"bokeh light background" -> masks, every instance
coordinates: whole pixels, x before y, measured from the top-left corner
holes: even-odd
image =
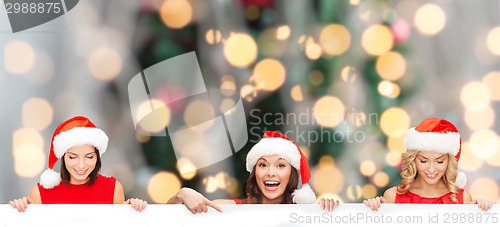
[[[485,198],[500,203],[500,146],[498,117],[500,113],[500,1],[439,0],[435,1],[405,0],[332,0],[300,1],[296,0],[89,0],[80,2],[74,9],[57,19],[29,30],[12,34],[3,3],[0,12],[0,145],[0,203],[7,203],[10,199],[26,196],[46,166],[52,132],[60,122],[75,115],[87,115],[110,136],[109,149],[103,156],[103,174],[115,176],[124,186],[127,197],[141,197],[152,203],[163,203],[183,186],[194,187],[211,199],[243,197],[243,184],[248,176],[244,167],[246,153],[265,130],[289,132],[309,158],[312,171],[311,185],[319,197],[337,198],[344,202],[357,202],[382,194],[384,190],[399,183],[400,158],[405,131],[428,116],[447,118],[459,128],[463,141],[462,153],[459,168],[469,176],[466,188],[476,198]],[[230,94],[239,94],[244,101],[249,137],[247,145],[232,157],[204,169],[197,169],[189,159],[175,159],[169,137],[148,137],[135,132],[128,101],[127,86],[129,80],[141,70],[164,60],[191,51],[196,51],[207,87],[224,90]],[[184,117],[186,123],[206,113],[202,102],[186,107]],[[168,88],[164,96],[176,97],[183,93],[181,88]],[[150,130],[163,130],[169,122],[160,122]],[[229,100],[219,108],[226,109],[235,104]],[[140,108],[135,111],[140,117],[148,114]]]

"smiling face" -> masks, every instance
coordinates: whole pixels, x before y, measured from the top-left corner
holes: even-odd
[[[448,167],[448,154],[444,154],[436,152],[421,151],[416,155],[415,162],[418,174],[418,178],[420,178],[426,183],[430,185],[434,185],[438,183],[446,172]]]
[[[267,156],[262,156],[257,162],[255,168],[255,176],[257,184],[259,188],[262,193],[262,203],[265,204],[280,203],[283,199],[283,195],[288,184],[290,178],[292,166],[285,160],[278,155],[271,155]]]
[[[95,148],[91,145],[82,145],[73,147],[67,150],[64,156],[64,164],[70,176],[69,179],[69,183],[77,185],[80,184],[86,184],[89,180],[89,175],[95,170],[98,159],[98,155]]]

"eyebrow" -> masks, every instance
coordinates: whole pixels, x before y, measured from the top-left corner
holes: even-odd
[[[260,160],[269,161],[263,157],[261,157],[257,160]],[[280,157],[277,161],[283,160],[287,161],[282,157]]]

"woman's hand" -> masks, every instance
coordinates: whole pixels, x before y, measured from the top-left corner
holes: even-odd
[[[145,201],[141,199],[135,198],[130,199],[126,200],[123,204],[131,204],[132,208],[139,212],[140,212],[145,209],[147,205],[147,201]]]
[[[477,204],[480,209],[484,211],[487,211],[492,207],[493,203],[491,201],[482,199],[476,199],[478,200],[474,200],[470,203],[473,204]]]
[[[211,207],[220,212],[222,212],[222,209],[216,204],[208,199],[198,192],[190,188],[183,188],[173,197],[176,197],[178,201],[179,201],[184,204],[189,211],[194,214],[199,213],[205,213],[208,211],[208,207]]]
[[[338,200],[330,199],[321,198],[319,203],[321,208],[323,211],[328,212],[332,211],[339,206],[339,202]]]
[[[24,197],[20,199],[14,199],[16,200],[9,201],[9,203],[12,207],[16,209],[20,212],[24,212],[27,208],[29,206],[27,205],[32,203],[32,201],[31,199],[27,197]]]
[[[364,204],[370,208],[371,208],[372,211],[378,211],[378,210],[381,206],[381,204],[386,202],[384,198],[385,197],[380,196],[366,200],[363,201]]]

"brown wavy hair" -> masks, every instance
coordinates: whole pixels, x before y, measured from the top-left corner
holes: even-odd
[[[95,153],[97,159],[95,167],[93,171],[88,175],[89,181],[85,184],[89,185],[92,185],[96,180],[102,164],[98,149],[94,147]],[[61,160],[60,171],[60,175],[63,182],[67,184],[70,184],[70,179],[71,177],[69,171],[66,169],[64,156],[65,158],[66,153],[62,156]]]
[[[403,159],[402,169],[400,175],[402,178],[401,184],[397,188],[397,193],[402,194],[406,193],[418,175],[415,160],[419,150],[408,150],[402,154],[402,161]],[[445,173],[442,178],[443,182],[444,182],[448,189],[452,194],[450,195],[450,199],[455,202],[458,202],[457,197],[459,193],[460,188],[454,183],[458,174],[458,163],[456,159],[453,155],[448,154],[448,164],[447,169]]]
[[[247,198],[241,201],[246,204],[262,204],[262,198],[263,196],[261,191],[257,184],[256,180],[255,173],[256,166],[254,166],[252,171],[249,176],[246,182],[245,188],[245,192],[247,196]],[[291,172],[289,180],[284,192],[283,193],[283,198],[280,204],[294,204],[292,198],[292,194],[298,186],[299,180],[299,175],[297,170],[293,167],[291,167]]]

